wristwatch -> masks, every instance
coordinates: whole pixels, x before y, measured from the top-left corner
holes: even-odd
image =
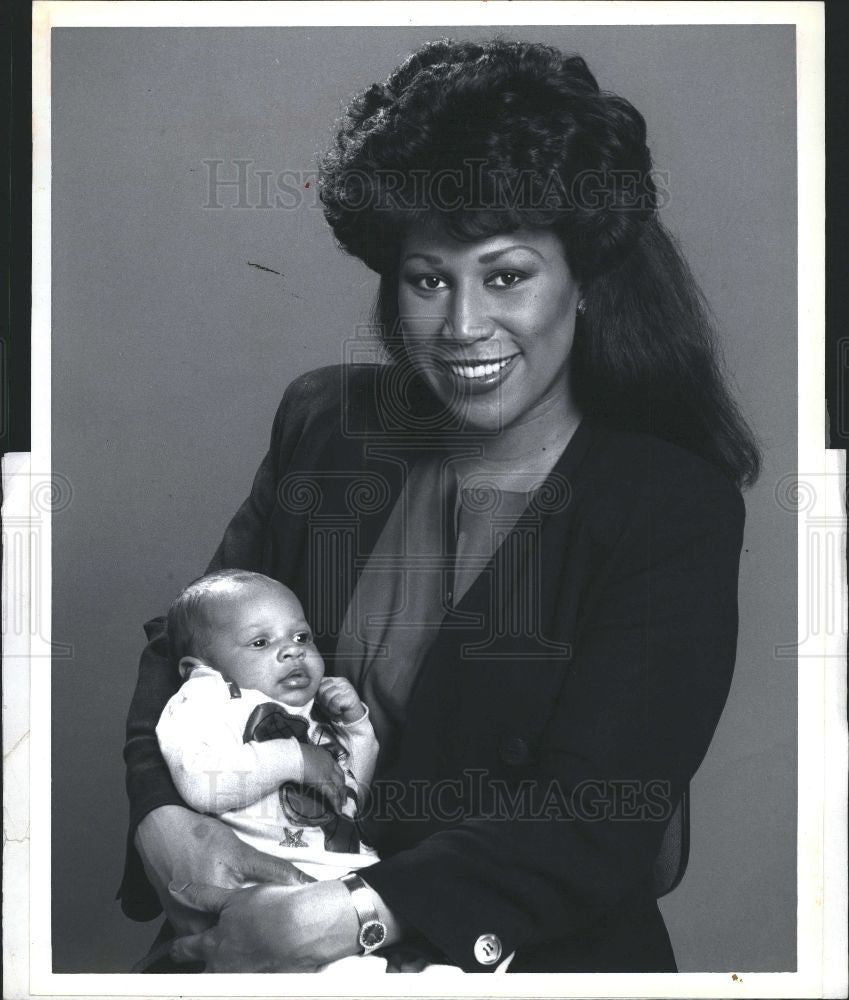
[[[359,932],[358,941],[363,950],[363,954],[369,954],[381,946],[386,940],[387,930],[386,926],[379,918],[373,902],[373,892],[357,873],[349,873],[340,879],[350,893],[351,898],[359,920]]]

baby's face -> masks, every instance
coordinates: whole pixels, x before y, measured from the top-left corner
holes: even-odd
[[[213,597],[204,607],[205,635],[201,657],[205,662],[242,687],[258,690],[270,697],[296,707],[304,706],[314,697],[324,674],[324,663],[313,641],[313,636],[298,600],[289,589],[273,581],[240,585],[232,592]]]

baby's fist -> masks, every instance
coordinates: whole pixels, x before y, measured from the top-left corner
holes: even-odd
[[[333,721],[349,724],[359,721],[365,715],[366,710],[354,688],[348,680],[340,677],[328,677],[321,681],[316,697],[319,704]]]

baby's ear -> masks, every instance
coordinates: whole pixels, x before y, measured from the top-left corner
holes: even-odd
[[[183,680],[187,679],[190,674],[196,667],[204,665],[203,661],[196,657],[187,655],[181,658],[178,665],[178,669]]]

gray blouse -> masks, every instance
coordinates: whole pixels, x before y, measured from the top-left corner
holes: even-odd
[[[334,661],[337,673],[350,679],[367,705],[383,753],[391,755],[405,720],[406,705],[421,664],[448,611],[459,603],[528,505],[531,491],[500,489],[497,476],[477,474],[460,480],[453,466],[443,458],[432,455],[415,463],[360,576],[340,630]]]

